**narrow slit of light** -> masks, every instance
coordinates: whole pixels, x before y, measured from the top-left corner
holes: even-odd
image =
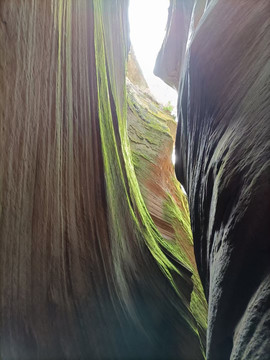
[[[153,71],[157,55],[161,47],[166,31],[166,26],[168,14],[169,0],[130,0],[129,7],[130,39],[137,59],[151,92],[157,100],[160,103],[165,106],[169,103],[174,107],[172,114],[176,113],[177,92],[166,84],[160,79],[153,74]]]
[[[174,147],[172,154],[172,157],[171,157],[173,165],[175,165],[176,160],[175,149]]]

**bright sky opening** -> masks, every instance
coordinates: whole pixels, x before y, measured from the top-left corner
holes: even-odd
[[[153,71],[157,55],[161,47],[165,35],[169,4],[169,0],[130,0],[129,10],[130,36],[136,57],[138,61],[151,92],[158,101],[164,105],[167,105],[169,101],[175,109],[176,108],[177,96],[177,92],[153,74]]]
[[[167,85],[160,79],[153,74],[156,58],[161,47],[166,31],[166,26],[168,13],[168,9],[170,2],[169,0],[130,0],[129,11],[130,33],[131,42],[137,59],[151,92],[158,101],[165,106],[169,103],[173,106],[172,114],[176,115],[177,93],[176,91]],[[172,159],[173,164],[175,164],[175,154],[173,150]]]

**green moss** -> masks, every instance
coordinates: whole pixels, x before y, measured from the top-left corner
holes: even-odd
[[[192,280],[194,284],[194,289],[192,292],[191,297],[190,308],[197,322],[203,331],[205,332],[207,328],[207,303],[205,298],[203,288],[199,277],[196,273],[192,276]]]
[[[163,110],[171,114],[171,112],[172,112],[174,107],[173,106],[170,101],[163,107]]]
[[[181,246],[177,246],[176,251],[181,255],[181,260],[190,270],[193,274],[192,278],[194,286],[191,297],[190,308],[196,320],[203,331],[205,331],[207,327],[207,304],[205,298],[204,293],[200,279],[197,270],[191,263],[187,255]],[[181,212],[177,204],[169,193],[168,196],[163,205],[165,219],[172,224],[175,230],[176,237],[179,236],[179,226],[183,229],[185,233],[185,239],[177,239],[180,244],[184,241],[188,240],[191,245],[193,245],[192,235],[189,218],[189,214],[188,209],[183,209]],[[181,203],[185,205],[185,201],[181,198]],[[182,192],[179,188],[179,198]]]
[[[130,255],[129,243],[126,239],[126,234],[132,233],[138,246],[146,245],[159,268],[169,281],[179,297],[178,307],[182,318],[186,324],[194,333],[198,333],[197,328],[189,312],[189,305],[184,295],[178,288],[174,279],[175,275],[189,281],[187,274],[181,267],[177,268],[169,259],[164,250],[185,267],[190,268],[186,260],[173,244],[167,242],[158,231],[147,209],[141,193],[135,171],[134,166],[140,166],[141,158],[151,162],[151,156],[147,157],[141,153],[131,153],[130,144],[127,134],[127,105],[132,112],[146,121],[146,133],[142,136],[145,141],[152,145],[159,146],[157,132],[171,138],[170,132],[165,120],[153,121],[153,117],[161,118],[160,114],[153,114],[146,109],[143,110],[136,108],[135,101],[127,100],[126,88],[119,86],[120,80],[114,75],[119,73],[115,67],[119,65],[114,63],[114,52],[122,50],[125,54],[125,40],[118,33],[119,48],[112,49],[109,39],[114,34],[105,34],[104,23],[111,21],[109,17],[103,19],[104,9],[104,1],[94,0],[95,38],[95,47],[98,99],[99,124],[106,186],[106,193],[112,256],[115,276],[114,286],[122,299],[129,299],[127,275],[129,270],[128,266]],[[172,218],[180,214],[174,208],[167,211]],[[123,305],[127,307],[129,312],[133,312],[127,300]],[[111,105],[113,99],[116,113],[112,113]],[[113,120],[117,120],[118,130],[114,127]],[[125,216],[119,216],[120,210]],[[109,6],[110,2],[105,2]]]
[[[107,197],[110,211],[111,219],[110,225],[112,234],[115,234],[115,242],[123,238],[121,234],[123,230],[122,226],[119,222],[119,217],[116,210],[124,206],[124,211],[129,213],[134,224],[134,230],[138,235],[138,240],[144,239],[147,246],[163,272],[171,282],[174,288],[178,291],[174,283],[171,271],[179,272],[163,253],[159,245],[164,243],[163,239],[158,232],[147,210],[141,194],[131,159],[132,159],[130,148],[127,136],[125,122],[122,115],[126,115],[126,103],[124,102],[122,110],[118,102],[115,103],[118,117],[122,151],[126,168],[122,169],[115,137],[110,105],[108,79],[107,78],[105,56],[105,51],[103,37],[103,26],[101,14],[101,3],[98,1],[94,1],[95,7],[95,12],[100,13],[95,16],[95,38],[98,90],[100,127],[107,192]],[[130,203],[132,198],[132,203],[135,204],[139,211],[137,213],[141,216],[139,222]],[[123,170],[127,178],[131,197],[130,198],[126,185]],[[119,248],[123,249],[127,246],[123,240]],[[120,189],[117,193],[113,190]]]
[[[149,157],[144,153],[137,152],[133,151],[132,154],[132,161],[136,172],[136,168],[138,170],[142,170],[143,168],[147,169],[147,166],[145,165],[145,161],[152,163],[152,161],[150,157]]]
[[[166,136],[170,136],[172,143],[171,133],[168,125],[171,121],[170,127],[176,124],[170,113],[164,113],[164,109],[160,108],[158,104],[151,105],[151,99],[145,98],[144,94],[140,94],[138,89],[134,90],[129,84],[128,102],[128,106],[135,118],[129,128],[129,138],[132,143],[133,155],[133,162],[138,175],[142,176],[147,175],[149,166],[156,161],[156,157],[160,152],[160,144],[166,142]],[[191,297],[190,310],[196,319],[199,327],[201,329],[201,333],[205,333],[207,314],[206,310],[207,306],[202,287],[197,270],[190,261],[190,254],[187,253],[183,245],[190,246],[191,249],[193,244],[188,205],[186,197],[181,189],[179,183],[173,175],[170,180],[175,186],[175,195],[179,203],[181,203],[183,208],[181,210],[173,197],[168,192],[166,200],[163,203],[164,220],[173,226],[176,236],[175,241],[168,241],[164,239],[163,246],[166,252],[172,255],[181,265],[192,273],[192,278],[194,286]],[[155,139],[154,141],[150,140],[152,147],[146,147],[146,138]],[[152,162],[147,161],[143,155],[146,151]],[[184,238],[180,239],[180,232]],[[136,129],[132,124],[136,123]],[[153,146],[158,143],[157,147]]]
[[[192,234],[190,225],[189,214],[184,209],[181,211],[173,198],[169,193],[167,199],[164,203],[163,208],[166,221],[167,220],[174,225],[179,224],[184,230],[187,238],[191,245],[193,245]],[[181,202],[182,204],[182,200],[181,198]]]
[[[158,110],[158,107],[153,108],[149,108],[147,103],[140,104],[140,100],[134,96],[129,91],[128,98],[128,105],[130,109],[136,117],[140,117],[142,120],[146,131],[148,136],[149,142],[155,143],[153,137],[157,138],[160,136],[166,136],[171,137],[170,129],[167,124],[167,120],[172,120],[171,116],[167,116],[164,112]],[[157,131],[161,135],[156,134]]]

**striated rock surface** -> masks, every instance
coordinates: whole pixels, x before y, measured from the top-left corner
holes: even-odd
[[[270,84],[270,1],[237,1],[219,0],[210,2],[195,31],[191,36],[185,60],[179,93],[179,120],[176,143],[176,171],[178,178],[187,189],[196,257],[199,271],[209,303],[207,346],[207,359],[212,360],[270,360],[270,230],[269,223],[270,201],[270,98],[269,94]],[[182,35],[167,34],[168,51],[166,57],[174,53],[174,47],[170,48],[169,38],[176,41],[175,47],[184,47]],[[163,80],[167,81],[166,73]]]
[[[125,69],[129,46],[127,16],[128,2],[115,0],[51,0],[1,0],[0,5],[0,294],[0,357],[5,360],[90,359],[172,359],[195,360],[204,359],[203,339],[205,324],[204,307],[191,254],[192,250],[191,238],[187,222],[186,202],[176,184],[169,185],[163,201],[157,200],[164,209],[164,223],[155,225],[154,216],[158,217],[161,213],[150,197],[146,201],[151,212],[151,217],[143,199],[143,187],[153,188],[153,182],[146,183],[141,172],[141,192],[133,166],[136,162],[135,149],[132,158],[127,131],[127,102],[125,82]],[[157,123],[157,130],[173,145],[168,125],[176,126],[170,119],[167,124]],[[157,165],[149,169],[149,174],[158,174]],[[148,157],[157,158],[156,149]],[[167,151],[160,141],[160,150]],[[175,248],[184,245],[181,252]],[[168,168],[168,158],[163,165]]]
[[[192,274],[193,288],[192,294],[187,293],[187,300],[190,304],[190,309],[197,322],[202,343],[205,347],[205,339],[207,319],[207,306],[196,266],[187,200],[175,176],[174,167],[171,160],[176,130],[176,123],[174,117],[153,99],[152,95],[127,80],[128,108],[128,133],[132,153],[132,157],[141,192],[148,210],[156,226],[164,239],[163,247],[165,252],[172,260],[177,262]]]

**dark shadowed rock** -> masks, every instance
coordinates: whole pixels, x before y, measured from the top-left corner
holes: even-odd
[[[212,360],[241,360],[270,360],[270,224],[269,220],[270,206],[270,15],[270,4],[268,0],[254,1],[232,1],[220,0],[211,2],[193,35],[185,57],[185,63],[179,91],[179,120],[176,143],[176,152],[177,156],[176,171],[178,178],[187,190],[189,202],[196,257],[199,271],[209,303],[209,311],[207,345],[207,359]],[[167,44],[170,44],[170,37],[176,41],[175,47],[184,47],[182,35],[172,34],[168,36]],[[163,78],[167,82],[167,73]]]

